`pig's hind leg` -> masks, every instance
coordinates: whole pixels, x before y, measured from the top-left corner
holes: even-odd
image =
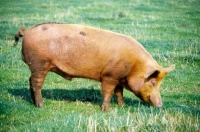
[[[42,96],[41,92],[42,86],[44,82],[44,80],[49,70],[49,63],[46,61],[42,60],[38,60],[36,61],[32,61],[29,65],[29,67],[31,71],[31,76],[29,80],[30,84],[30,90],[32,102],[38,107],[44,107],[43,101],[42,100]]]

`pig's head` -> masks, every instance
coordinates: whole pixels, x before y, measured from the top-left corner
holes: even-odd
[[[176,65],[173,65],[167,68],[161,68],[160,70],[156,70],[154,69],[149,71],[146,76],[142,85],[138,90],[136,95],[142,100],[147,103],[159,108],[163,107],[162,106],[162,100],[161,98],[159,89],[163,79],[167,74],[173,70],[174,70],[175,66]]]

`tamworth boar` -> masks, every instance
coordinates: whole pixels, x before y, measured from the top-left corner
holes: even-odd
[[[159,91],[159,88],[163,78],[176,67],[173,65],[168,68],[163,68],[159,66],[149,53],[145,50],[141,44],[131,37],[108,31],[85,26],[73,24],[46,23],[46,24],[37,25],[28,29],[20,28],[18,34],[15,35],[15,46],[20,38],[18,37],[23,37],[22,48],[22,59],[29,67],[31,71],[30,84],[30,91],[32,100],[35,105],[39,107],[44,107],[42,99],[41,89],[46,76],[49,71],[55,72],[64,78],[70,80],[77,77],[93,79],[101,82],[102,93],[103,97],[103,102],[101,107],[103,111],[108,111],[110,102],[113,92],[116,95],[118,104],[122,106],[124,105],[123,94],[123,88],[128,89],[145,102],[151,104],[156,107],[162,107],[162,102]]]

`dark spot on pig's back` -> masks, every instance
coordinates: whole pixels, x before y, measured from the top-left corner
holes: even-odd
[[[42,29],[43,31],[48,30],[48,27],[47,26],[43,26]]]
[[[86,33],[82,31],[79,33],[84,36],[86,36]]]

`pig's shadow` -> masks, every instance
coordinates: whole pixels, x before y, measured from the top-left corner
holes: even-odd
[[[91,88],[92,89],[86,88],[79,88],[75,90],[61,89],[57,88],[59,89],[42,89],[42,94],[43,98],[55,100],[62,100],[70,102],[80,101],[83,102],[90,102],[94,104],[100,105],[102,102],[102,95],[100,90],[95,89]],[[22,88],[18,89],[11,89],[7,91],[13,95],[13,96],[17,96],[31,103],[32,103],[30,97],[30,93],[29,89],[25,88]],[[146,103],[141,102],[143,101],[134,100],[130,98],[124,97],[124,100],[126,104],[126,106],[131,106],[135,105],[137,106],[138,104],[142,105],[146,105]],[[116,104],[116,97],[113,95],[111,102]]]
[[[42,93],[43,97],[44,98],[52,100],[60,100],[70,102],[74,102],[78,101],[85,102],[89,102],[93,104],[98,105],[100,106],[102,102],[102,95],[100,89],[95,89],[92,87],[90,88],[78,88],[74,90],[66,89],[58,89],[60,88],[54,89],[42,89]],[[170,101],[168,102],[164,102],[165,106],[165,108],[170,108],[179,109],[186,113],[200,114],[200,111],[196,107],[187,105],[182,105],[178,102],[174,101]],[[30,93],[29,89],[25,88],[22,88],[18,89],[9,89],[8,92],[14,96],[16,96],[32,104],[30,97]],[[129,107],[130,106],[134,108],[134,107],[138,107],[138,105],[143,106],[150,106],[142,101],[138,100],[131,99],[133,98],[124,97],[125,104]],[[168,96],[166,95],[163,97],[168,98],[173,98],[171,99],[175,98],[173,97],[180,98],[183,96],[179,94],[175,95]],[[116,98],[117,97],[113,96],[111,102],[111,104],[117,104],[116,102]],[[189,98],[194,98],[196,99],[198,97],[193,97],[193,95],[190,95],[192,97]],[[185,95],[185,96],[189,96],[189,95]]]

